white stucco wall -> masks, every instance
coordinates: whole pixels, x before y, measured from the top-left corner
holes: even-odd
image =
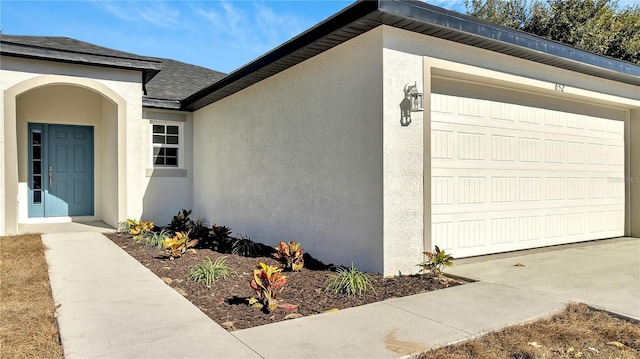
[[[630,111],[629,129],[628,132],[629,139],[633,139],[630,144],[628,155],[628,172],[626,180],[627,190],[627,195],[630,202],[628,207],[630,211],[627,217],[629,222],[629,235],[636,237],[640,237],[640,108]]]
[[[102,197],[114,201],[116,205],[96,207],[96,211],[117,208],[117,213],[110,213],[102,219],[113,225],[129,216],[142,213],[142,194],[144,190],[144,164],[134,155],[131,160],[125,155],[124,148],[133,153],[137,150],[143,151],[149,146],[142,141],[142,131],[146,130],[145,123],[142,119],[142,94],[141,77],[139,71],[132,71],[22,59],[1,56],[0,87],[3,94],[0,112],[4,114],[0,134],[3,139],[12,134],[12,142],[5,140],[1,149],[3,163],[1,176],[5,183],[0,188],[0,204],[5,212],[0,218],[0,233],[15,233],[17,218],[18,167],[15,159],[20,155],[20,161],[26,161],[26,157],[21,153],[25,144],[18,145],[18,139],[22,142],[21,136],[26,136],[26,121],[35,121],[57,123],[80,124],[93,124],[100,132],[113,134],[115,130],[120,138],[128,142],[118,142],[96,134],[96,156],[117,156],[116,161],[112,158],[95,159],[102,162],[100,169],[107,178],[99,178],[96,170],[96,193],[102,186],[102,180],[111,180],[111,174],[118,187],[109,182],[109,188],[102,192]],[[35,104],[28,96],[40,93],[45,96]],[[105,147],[118,148],[117,152],[103,151],[103,143]],[[96,108],[87,110],[85,99]],[[65,115],[61,109],[67,105],[71,106]],[[26,116],[24,121],[15,118],[19,114]],[[61,110],[46,113],[53,106]],[[65,90],[57,93],[51,85]],[[29,106],[20,106],[20,98]],[[93,118],[83,118],[79,115],[87,115]],[[40,121],[44,116],[50,119]],[[127,197],[127,192],[135,195]],[[27,177],[21,172],[21,178]],[[114,196],[116,187],[118,195]]]
[[[355,266],[366,271],[383,271],[383,198],[382,194],[383,150],[381,145],[383,136],[382,110],[383,106],[381,31],[373,30],[202,109],[194,112],[194,213],[218,224],[230,226],[235,233],[245,233],[255,240],[272,245],[280,241],[298,240],[309,254],[323,261]]]
[[[147,150],[149,154],[147,161],[145,183],[146,188],[143,199],[143,209],[142,218],[153,221],[159,225],[169,224],[172,218],[182,209],[193,209],[193,121],[191,113],[145,109],[142,115],[148,127],[154,121],[164,124],[181,124],[182,133],[180,138],[182,142],[179,168],[174,168],[153,169],[151,162],[151,154],[150,149]],[[147,128],[145,141],[150,144],[150,132]],[[195,213],[190,218],[196,219]]]
[[[404,98],[404,87],[417,84],[419,90],[424,91],[422,57],[391,50],[384,48],[383,53],[383,81],[384,85],[383,118],[384,134],[383,138],[384,168],[384,262],[385,274],[391,275],[416,273],[420,268],[415,265],[422,261],[423,253],[423,155],[423,112],[411,112],[411,122],[407,127],[400,124],[400,103]],[[385,31],[383,40],[387,43],[387,35]]]
[[[503,98],[526,99],[529,105],[569,111],[620,120],[630,118],[634,122],[640,103],[640,89],[636,86],[586,75],[451,42],[390,27],[384,26],[385,148],[385,267],[401,267],[403,261],[420,261],[414,254],[423,243],[416,238],[420,227],[424,228],[424,246],[426,250],[433,246],[430,236],[430,92],[433,84],[441,87],[442,79],[450,77],[470,83],[460,82],[460,92],[464,92],[471,83],[489,84],[484,89],[489,97],[499,96]],[[400,130],[412,128],[416,121],[406,128],[393,127],[388,119],[398,112],[397,100],[391,100],[390,97],[400,98],[399,92],[404,82],[416,81],[409,77],[418,77],[418,86],[424,89],[425,107],[421,120],[424,142],[422,151],[413,139],[418,140],[418,133]],[[390,187],[388,183],[403,183],[408,192],[406,198],[399,195],[400,191]],[[406,161],[393,157],[401,155],[390,150],[399,146],[407,153]],[[424,201],[424,226],[418,209],[419,199]],[[413,174],[424,173],[424,185],[421,192],[418,182],[423,179]],[[554,89],[556,83],[564,84],[564,92],[559,92]],[[627,196],[632,199],[631,208],[640,206],[636,197]],[[386,239],[397,235],[403,238],[403,242]],[[629,141],[640,142],[633,131]],[[631,158],[632,171],[636,168],[637,159]],[[627,218],[637,218],[637,211],[632,211]],[[418,170],[417,163],[423,163],[423,169]],[[402,218],[401,211],[406,210],[408,215]],[[397,223],[404,223],[396,229],[392,226]],[[406,183],[406,179],[414,179],[412,183]],[[628,143],[626,153],[630,155]]]

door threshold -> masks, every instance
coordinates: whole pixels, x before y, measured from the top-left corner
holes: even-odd
[[[19,224],[41,224],[56,223],[89,222],[93,222],[101,220],[94,216],[62,216],[60,217],[36,217],[24,219],[20,220]]]

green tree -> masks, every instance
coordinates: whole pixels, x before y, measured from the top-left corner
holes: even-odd
[[[616,0],[465,0],[465,6],[469,15],[570,45],[580,49],[640,64],[640,4],[635,4],[620,8]]]

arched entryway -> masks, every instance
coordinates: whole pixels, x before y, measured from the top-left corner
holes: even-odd
[[[112,90],[95,80],[55,75],[44,75],[20,83],[5,91],[5,138],[12,139],[5,142],[5,224],[7,233],[17,232],[17,223],[30,223],[101,220],[114,226],[125,216],[126,193],[124,173],[126,157],[124,153],[126,102]],[[10,201],[17,197],[17,202]]]

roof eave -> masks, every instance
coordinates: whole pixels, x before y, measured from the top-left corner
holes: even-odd
[[[562,43],[542,38],[523,31],[517,30],[431,5],[420,1],[404,0],[390,0],[380,2],[380,11],[390,15],[412,19],[434,27],[431,33],[441,30],[452,31],[451,35],[432,35],[437,37],[526,59],[539,58],[545,61],[537,61],[554,66],[634,84],[640,84],[640,66],[624,61],[584,51]],[[395,20],[391,18],[383,22],[388,25],[403,28],[392,24]],[[425,33],[423,30],[415,32]]]
[[[220,98],[212,99],[207,96],[219,91],[232,84],[237,83],[246,77],[264,69],[268,66],[274,64],[317,40],[327,36],[339,28],[355,21],[378,9],[378,1],[358,1],[308,30],[286,42],[278,47],[255,60],[241,67],[215,83],[197,92],[183,100],[184,109],[192,111],[203,107],[215,101]],[[249,81],[245,86],[241,85],[238,89],[234,89],[231,93],[223,95],[222,98],[249,86],[256,82]],[[260,81],[278,72],[277,71],[271,74],[266,74],[260,77]],[[310,57],[300,56],[296,63],[301,62]]]
[[[631,63],[594,54],[523,32],[495,24],[414,0],[392,0],[370,1],[363,0],[355,3],[261,57],[233,72],[219,81],[199,91],[183,100],[183,109],[193,111],[210,104],[267,78],[283,70],[329,49],[338,44],[381,25],[386,25],[469,45],[569,70],[635,85],[640,85],[640,66]]]
[[[181,102],[177,100],[157,99],[153,98],[143,97],[142,102],[143,107],[148,108],[162,109],[179,110],[181,109]]]
[[[146,85],[154,76],[160,72],[162,65],[160,62],[114,57],[72,52],[54,49],[29,46],[6,42],[0,42],[0,54],[7,56],[67,63],[79,64],[139,71],[143,72],[143,80]]]

